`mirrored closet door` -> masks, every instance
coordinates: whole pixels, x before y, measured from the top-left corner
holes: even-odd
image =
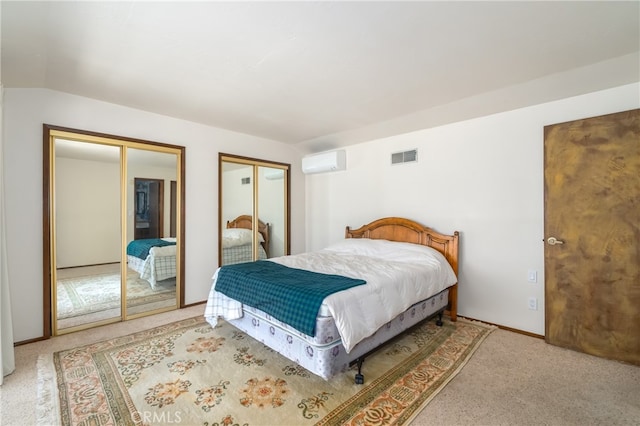
[[[290,253],[289,224],[290,205],[289,200],[289,164],[274,162],[220,153],[219,160],[219,264],[226,265],[286,255]]]
[[[67,333],[105,324],[176,309],[184,305],[183,288],[184,226],[182,220],[184,209],[184,147],[44,125],[44,261],[45,337]]]

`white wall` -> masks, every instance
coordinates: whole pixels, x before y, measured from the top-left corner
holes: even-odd
[[[43,297],[42,292],[42,149],[42,123],[186,146],[186,174],[185,303],[193,303],[206,300],[210,287],[210,279],[217,265],[218,211],[218,188],[217,175],[218,153],[222,152],[292,164],[291,200],[292,204],[292,253],[303,251],[305,235],[303,202],[305,187],[298,153],[290,146],[272,141],[98,101],[43,89],[5,89],[3,110],[5,155],[3,164],[6,181],[6,211],[8,262],[15,342],[42,336]]]
[[[116,162],[100,162],[58,157],[55,164],[56,228],[56,266],[61,268],[120,262],[122,249],[120,224],[121,220],[120,209],[120,164]]]
[[[221,229],[226,228],[227,222],[233,220],[241,215],[252,215],[253,211],[253,165],[243,165],[240,167],[235,167],[230,170],[224,171],[223,177],[222,204],[224,207],[221,217]],[[242,184],[242,178],[250,178],[250,184]]]
[[[617,88],[443,126],[371,141],[347,148],[347,171],[306,176],[306,250],[316,250],[344,237],[344,226],[358,227],[380,217],[399,216],[413,219],[444,233],[460,230],[459,314],[538,334],[544,334],[543,155],[543,127],[547,125],[616,112],[640,107],[640,84],[632,84]],[[390,153],[418,148],[419,162],[390,166]],[[527,281],[527,270],[538,270],[538,283],[532,284]],[[538,311],[528,310],[528,297],[538,297]]]
[[[544,334],[543,225],[543,126],[640,107],[640,84],[633,84],[591,94],[359,144],[347,148],[347,171],[305,176],[300,173],[300,157],[291,147],[272,141],[49,90],[37,89],[5,89],[3,110],[5,155],[4,161],[8,258],[15,342],[42,336],[42,123],[186,146],[186,303],[205,301],[217,259],[217,168],[219,151],[292,164],[292,253],[317,249],[344,237],[345,225],[356,227],[382,216],[402,216],[412,218],[443,232],[461,231],[459,314],[539,334]],[[390,153],[415,148],[419,150],[419,163],[390,167]],[[527,310],[527,298],[535,295],[540,301],[538,311]],[[526,282],[528,269],[538,270],[538,284]]]

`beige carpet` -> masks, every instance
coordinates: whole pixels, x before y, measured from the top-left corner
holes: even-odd
[[[200,316],[138,333],[56,353],[52,356],[39,358],[39,380],[38,423],[43,424],[159,424],[163,423],[194,424],[302,425],[309,424],[406,424],[459,372],[494,327],[463,320],[438,327],[431,321],[424,323],[380,349],[364,363],[365,385],[354,384],[352,371],[326,381],[310,373],[224,322],[213,330]]]
[[[637,397],[640,387],[640,367],[600,358],[546,344],[544,340],[499,329],[490,334],[463,369],[455,377],[411,422],[411,426],[434,425],[451,426],[506,425],[510,426],[569,425],[637,425],[640,417],[640,404]],[[16,370],[4,378],[4,384],[0,388],[0,425],[5,426],[36,425],[37,395],[37,361],[42,355],[126,335],[168,323],[204,314],[204,304],[68,334],[16,347]],[[192,426],[182,422],[181,426]]]

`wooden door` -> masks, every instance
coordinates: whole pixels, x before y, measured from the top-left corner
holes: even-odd
[[[162,179],[140,178],[134,178],[134,184],[136,191],[136,195],[134,201],[135,216],[134,225],[134,239],[160,238],[164,236],[164,182]]]
[[[149,238],[160,238],[164,236],[163,224],[164,210],[163,193],[164,189],[162,180],[153,180],[149,179],[149,190]]]
[[[640,109],[548,126],[544,128],[545,196],[545,338],[548,343],[607,358],[640,364]],[[557,244],[550,244],[548,238],[557,238]]]
[[[172,180],[170,183],[170,218],[169,237],[176,237],[177,212],[177,182]]]

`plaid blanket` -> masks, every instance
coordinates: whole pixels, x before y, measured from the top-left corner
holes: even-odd
[[[320,307],[325,297],[337,292],[367,283],[363,280],[335,275],[323,274],[284,266],[270,261],[257,261],[224,266],[220,268],[214,290],[245,304],[261,310],[307,335],[314,336],[316,319]]]
[[[139,258],[144,260],[148,257],[150,249],[153,247],[158,247],[163,246],[174,245],[177,243],[168,241],[161,239],[138,239],[130,242],[127,246],[127,255],[131,255]]]

